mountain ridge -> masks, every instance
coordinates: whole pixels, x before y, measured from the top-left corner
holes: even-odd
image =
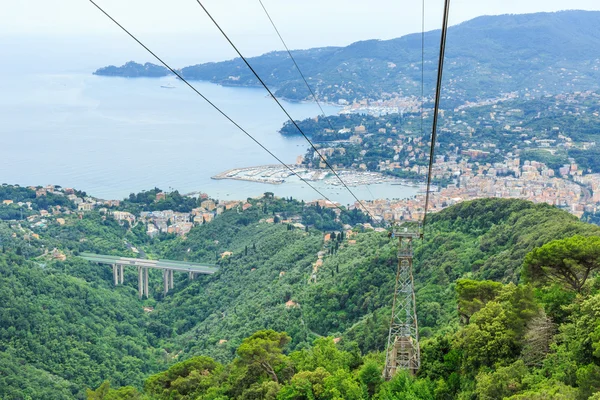
[[[573,91],[581,88],[598,87],[600,61],[590,49],[600,48],[600,35],[596,27],[600,25],[600,12],[575,10],[550,13],[508,14],[497,16],[481,16],[449,28],[445,71],[444,96],[460,101],[494,97],[500,94],[525,88],[534,94],[555,93],[567,89]],[[334,101],[384,97],[388,94],[403,96],[419,95],[420,91],[421,33],[413,33],[399,38],[384,40],[373,39],[356,42],[344,47],[324,47],[292,51],[304,74],[321,100]],[[285,51],[274,51],[248,60],[269,86],[277,88],[276,95],[293,100],[306,100],[311,96]],[[193,65],[179,69],[183,77],[192,80],[204,80],[228,86],[258,86],[259,83],[240,58],[230,60]],[[425,87],[427,96],[433,92],[436,73],[439,44],[439,30],[425,32]]]

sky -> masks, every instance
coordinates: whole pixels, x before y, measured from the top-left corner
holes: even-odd
[[[346,45],[359,40],[374,39],[389,39],[421,30],[421,0],[262,0],[290,47],[294,49],[333,45]],[[24,51],[30,46],[46,47],[58,38],[64,42],[63,48],[55,48],[59,55],[71,48],[75,53],[108,58],[110,62],[124,62],[130,59],[150,61],[150,57],[146,55],[88,0],[13,0],[3,2],[0,12],[0,44]],[[231,58],[235,55],[195,0],[96,0],[98,4],[152,48],[172,61],[178,67],[196,62],[216,61]],[[283,49],[257,0],[202,0],[204,4],[244,53],[250,56]],[[600,0],[452,0],[450,18],[452,25],[483,15],[526,13],[570,9],[600,10]],[[442,0],[425,0],[426,30],[437,29],[441,26]]]

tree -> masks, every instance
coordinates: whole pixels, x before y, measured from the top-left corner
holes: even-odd
[[[487,400],[504,399],[520,391],[522,387],[522,380],[528,371],[522,360],[519,360],[508,366],[499,368],[493,372],[483,372],[479,373],[476,379],[476,390],[477,398],[481,400]]]
[[[360,381],[366,388],[369,397],[372,397],[377,391],[381,383],[383,382],[380,364],[374,360],[370,360],[363,365],[360,369],[358,373],[358,377]]]
[[[128,386],[117,389],[111,389],[109,381],[105,381],[94,391],[88,389],[86,393],[87,400],[139,400],[142,398],[140,392],[136,388]]]
[[[522,353],[522,357],[526,365],[531,366],[541,366],[545,357],[549,353],[554,334],[556,330],[556,326],[548,316],[542,311],[541,311],[539,315],[531,320],[527,326],[527,330],[524,339],[524,347]]]
[[[577,372],[577,383],[579,387],[579,394],[581,399],[587,399],[593,394],[600,391],[600,367],[594,364],[589,364],[589,365],[579,368]]]
[[[457,334],[456,343],[463,352],[464,356],[463,365],[464,370],[474,374],[476,374],[480,367],[485,366],[490,367],[497,362],[512,360],[519,352],[518,338],[515,332],[511,327],[511,322],[508,310],[505,309],[504,305],[492,300],[486,306],[476,313],[473,316],[470,324]]]
[[[290,354],[290,358],[293,360],[296,370],[301,371],[313,371],[320,367],[331,373],[333,373],[340,369],[350,370],[352,355],[348,352],[338,349],[334,341],[333,337],[324,337],[315,339],[313,343],[313,347],[294,352]]]
[[[218,385],[217,379],[222,369],[221,365],[210,358],[205,356],[198,356],[182,362],[177,363],[172,366],[166,371],[154,375],[147,379],[144,385],[145,392],[152,395],[152,398],[161,399],[195,398],[203,394],[212,386]]]
[[[587,280],[593,272],[600,270],[600,237],[595,236],[589,237],[576,235],[569,238],[550,242],[532,251],[525,257],[523,274],[525,279],[532,282],[545,283],[558,282],[575,291],[580,293]]]
[[[248,338],[244,339],[237,351],[239,357],[242,364],[246,365],[250,368],[257,367],[261,369],[275,382],[279,383],[279,379],[275,370],[276,367],[284,363],[283,348],[291,339],[285,332],[277,332],[273,330],[262,330],[255,333]]]
[[[472,315],[484,307],[486,303],[496,298],[502,288],[502,284],[498,282],[488,281],[478,281],[467,279],[458,279],[456,289],[458,296],[458,311],[464,323],[468,324]]]

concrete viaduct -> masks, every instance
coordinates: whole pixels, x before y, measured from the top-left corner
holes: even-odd
[[[167,294],[169,290],[174,288],[173,272],[187,272],[190,280],[194,280],[195,274],[213,274],[219,269],[213,265],[169,260],[154,260],[140,259],[88,253],[81,253],[80,257],[89,261],[101,264],[111,265],[113,269],[114,286],[124,283],[124,268],[133,266],[138,268],[138,288],[140,300],[144,296],[148,297],[149,293],[148,280],[148,268],[163,269],[164,294]]]

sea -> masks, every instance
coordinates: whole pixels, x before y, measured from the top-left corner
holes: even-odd
[[[202,192],[219,199],[244,199],[272,191],[276,196],[289,197],[311,201],[322,197],[296,178],[279,185],[227,180],[212,180],[212,176],[229,169],[278,163],[273,158],[184,84],[173,77],[133,79],[95,76],[90,66],[74,68],[72,64],[54,62],[21,68],[13,63],[0,69],[0,183],[27,185],[55,184],[80,189],[95,197],[106,199],[121,199],[132,193],[157,187],[165,191],[177,190],[181,193]],[[263,89],[225,87],[207,82],[191,82],[194,86],[266,147],[286,163],[294,163],[297,157],[306,153],[309,144],[301,137],[284,137],[277,132],[288,118]],[[413,197],[418,188],[384,183],[351,188],[360,200]],[[321,112],[315,103],[294,103],[283,101],[283,105],[296,120],[316,116]],[[332,200],[345,204],[354,204],[354,197],[343,188],[318,182],[313,185]],[[337,107],[324,105],[327,114],[338,113]]]

